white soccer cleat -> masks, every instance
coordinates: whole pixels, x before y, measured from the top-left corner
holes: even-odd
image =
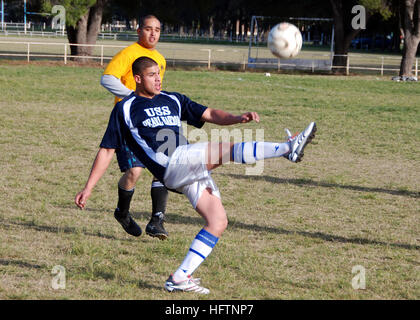
[[[166,282],[164,286],[167,291],[170,292],[178,292],[176,291],[185,292],[193,292],[203,294],[209,294],[209,289],[200,286],[199,283],[199,278],[197,282],[190,276],[187,277],[189,278],[183,281],[177,282],[176,283],[173,279],[173,275],[170,275]]]
[[[305,129],[305,130],[295,136],[291,136],[290,132],[287,128],[286,131],[289,137],[288,141],[290,144],[290,148],[291,148],[290,152],[287,156],[288,159],[293,162],[300,162],[304,154],[304,149],[308,143],[310,143],[315,136],[316,129],[316,122],[311,122]]]

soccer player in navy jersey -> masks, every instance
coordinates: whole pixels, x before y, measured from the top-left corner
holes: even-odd
[[[193,273],[209,255],[227,226],[228,220],[220,198],[220,193],[210,174],[212,170],[223,164],[231,161],[239,163],[254,163],[261,159],[283,157],[293,162],[299,162],[303,155],[304,148],[314,137],[316,130],[316,124],[312,121],[304,131],[282,143],[253,141],[233,144],[229,142],[188,144],[181,132],[181,121],[185,121],[189,124],[199,128],[206,122],[222,125],[229,125],[253,121],[260,122],[257,112],[249,112],[236,116],[222,110],[209,108],[192,101],[187,97],[178,93],[161,91],[161,82],[158,66],[154,60],[142,56],[133,63],[133,73],[136,83],[136,91],[116,104],[111,114],[108,125],[84,189],[76,195],[75,202],[77,206],[83,209],[94,187],[106,170],[116,149],[126,143],[148,170],[168,188],[185,194],[195,209],[205,219],[205,225],[197,234],[180,266],[166,281],[164,286],[167,291],[187,291],[208,294],[210,289],[202,287],[199,280],[192,277]]]

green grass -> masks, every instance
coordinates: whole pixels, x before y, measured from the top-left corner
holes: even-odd
[[[305,127],[309,121],[316,120],[318,127],[317,137],[306,150],[304,161],[297,165],[281,159],[265,161],[263,174],[256,176],[245,175],[245,166],[231,164],[216,170],[213,176],[220,189],[229,220],[229,226],[212,253],[195,274],[212,291],[207,298],[189,294],[168,294],[163,289],[164,281],[180,264],[195,234],[201,229],[203,222],[182,195],[170,193],[166,227],[170,234],[169,241],[162,242],[144,235],[135,239],[125,233],[112,215],[117,199],[116,185],[120,175],[115,159],[95,190],[85,211],[77,210],[73,203],[74,196],[84,185],[111,112],[113,97],[98,84],[102,68],[46,65],[8,65],[0,63],[0,182],[0,299],[419,299],[420,170],[419,157],[420,133],[420,86],[415,83],[396,83],[380,77],[350,77],[265,74],[168,70],[165,76],[164,89],[185,93],[198,102],[235,113],[258,111],[262,121],[235,127],[243,129],[264,129],[264,140],[283,140],[285,126],[295,133]],[[132,205],[133,213],[143,230],[149,219],[151,204],[149,192],[151,175],[145,171],[137,186]],[[52,269],[57,264],[66,268],[66,290],[52,290]],[[352,289],[352,268],[357,265],[366,267],[366,290]],[[207,134],[216,126],[205,124]]]

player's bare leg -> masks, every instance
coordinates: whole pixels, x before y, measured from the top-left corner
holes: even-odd
[[[168,278],[165,284],[165,289],[171,292],[175,291],[194,292],[204,294],[208,294],[209,290],[201,286],[199,282],[191,276],[193,273],[209,255],[227,226],[228,222],[226,213],[219,197],[213,195],[211,189],[207,188],[202,193],[197,203],[196,210],[204,219],[206,223],[204,227],[197,235],[193,241],[187,254],[179,268]]]
[[[290,136],[286,142],[270,142],[252,141],[233,144],[234,143],[208,143],[207,156],[207,168],[209,171],[214,169],[221,165],[229,162],[230,161],[247,164],[252,164],[259,160],[273,158],[284,157],[295,163],[301,161],[304,154],[304,149],[312,140],[315,136],[317,129],[315,122],[311,122],[304,130],[295,136]]]
[[[120,179],[118,185],[125,190],[130,190],[134,189],[137,182],[141,175],[142,169],[142,167],[134,167],[129,169],[128,169]]]
[[[210,142],[209,144],[208,142],[207,157],[207,170],[212,170],[218,167],[223,164],[227,163],[231,161],[231,155],[232,149],[234,145],[233,143],[225,142],[220,143]]]
[[[206,223],[205,227],[199,232],[193,241],[187,254],[179,268],[168,278],[165,284],[166,291],[184,291],[208,294],[209,290],[199,285],[192,277],[193,273],[208,256],[227,226],[228,222],[226,213],[219,197],[213,195],[211,189],[207,188],[202,193],[196,205],[196,211],[205,219]],[[207,143],[206,165],[208,170],[212,170],[225,163],[232,161],[242,163],[255,163],[256,161],[268,158],[285,157],[294,162],[300,161],[303,155],[303,151],[305,147],[314,137],[317,125],[313,122],[299,134],[294,137],[290,137],[286,142],[279,143],[273,142],[261,142],[255,141],[239,143],[235,144],[231,143]]]
[[[204,190],[200,198],[197,203],[196,211],[203,217],[206,222],[204,229],[212,234],[217,237],[220,237],[225,230],[228,224],[227,216],[225,210],[223,206],[220,198],[216,196],[211,193],[211,189],[208,188]]]

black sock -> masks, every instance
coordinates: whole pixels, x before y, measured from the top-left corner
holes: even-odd
[[[126,216],[129,211],[131,200],[134,193],[134,187],[132,190],[128,191],[123,189],[119,186],[118,187],[118,201],[117,208],[119,209],[119,213],[121,217],[122,217]]]
[[[168,191],[164,185],[160,182],[158,180],[154,180],[153,179],[151,188],[152,208],[152,216],[157,213],[162,212],[160,213],[165,213],[168,195]]]

